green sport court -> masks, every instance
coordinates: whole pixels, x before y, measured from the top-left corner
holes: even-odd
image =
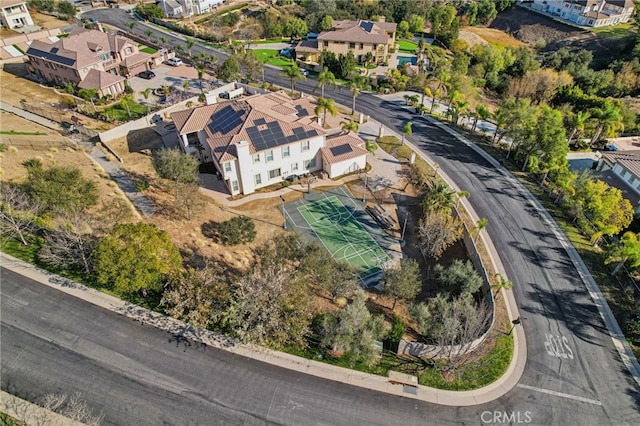
[[[370,232],[375,224],[370,217],[362,208],[362,203],[356,200],[342,188],[337,188],[330,191],[319,193],[305,194],[306,199],[285,206],[285,212],[287,223],[293,225],[294,229],[300,233],[317,238],[336,260],[346,261],[358,271],[361,281],[367,284],[379,277],[382,270],[391,260],[385,251]],[[375,235],[379,241],[381,235]]]

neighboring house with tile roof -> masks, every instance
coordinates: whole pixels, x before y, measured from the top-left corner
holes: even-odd
[[[0,21],[2,25],[10,29],[20,28],[26,26],[32,26],[34,23],[29,13],[26,2],[22,0],[0,0]]]
[[[212,161],[225,181],[232,195],[253,193],[256,189],[281,182],[289,175],[297,175],[324,170],[331,178],[365,168],[367,151],[363,148],[364,142],[354,133],[329,137],[319,124],[314,112],[315,104],[309,97],[293,100],[283,92],[278,92],[248,97],[171,113],[183,150],[189,153],[198,153],[202,161]]]
[[[602,156],[597,166],[597,170],[603,180],[622,191],[624,197],[631,201],[636,214],[640,214],[640,150],[625,150],[623,151],[605,151],[601,152]]]
[[[325,50],[332,52],[337,56],[351,51],[358,62],[363,64],[368,53],[373,54],[373,63],[382,64],[388,61],[388,57],[395,45],[395,37],[397,24],[393,23],[360,20],[354,21],[346,20],[333,21],[331,30],[321,32],[315,40],[306,40],[299,42],[295,49],[297,57],[310,62],[318,62],[320,53]]]
[[[519,0],[519,4],[541,12],[550,14],[581,26],[594,27],[598,27],[621,24],[629,21],[633,15],[634,5],[634,0]]]
[[[54,82],[60,85],[70,82],[81,88],[96,89],[99,96],[118,95],[125,90],[126,77],[134,75],[150,68],[151,55],[140,51],[136,42],[118,35],[77,27],[70,32],[69,36],[52,43],[45,39],[33,41],[26,53],[28,57],[27,67],[30,73],[42,79]]]

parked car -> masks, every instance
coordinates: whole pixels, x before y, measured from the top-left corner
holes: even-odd
[[[145,70],[147,71],[143,71],[138,74],[138,77],[149,80],[156,77],[155,73],[149,70]]]
[[[174,57],[167,59],[166,62],[168,65],[176,67],[179,66],[183,65],[183,61],[180,58]]]
[[[309,75],[309,71],[306,69],[301,69],[300,72],[300,74],[306,77],[310,76]]]

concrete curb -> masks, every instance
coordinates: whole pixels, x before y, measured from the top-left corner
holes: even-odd
[[[29,264],[4,253],[0,253],[0,263],[2,267],[72,296],[114,312],[185,338],[232,353],[292,370],[322,378],[390,394],[442,405],[455,406],[470,406],[489,402],[506,394],[517,382],[524,368],[524,363],[512,362],[506,374],[495,382],[483,388],[472,391],[445,391],[418,385],[409,389],[405,386],[391,383],[388,378],[335,366],[256,346],[241,343],[222,335],[192,326],[183,322],[129,303]],[[519,361],[522,357],[518,355],[514,360]]]
[[[582,281],[585,285],[605,325],[615,347],[623,362],[637,384],[640,385],[640,364],[633,353],[622,332],[605,298],[582,259],[563,231],[550,214],[534,196],[504,167],[494,158],[476,145],[441,122],[433,118],[425,116],[423,118],[442,129],[475,151],[494,166],[510,183],[515,188],[525,195],[529,203],[540,215],[568,254]],[[486,246],[492,248],[491,252],[496,250],[492,244]],[[514,314],[518,317],[517,305]],[[518,337],[518,328],[516,328],[516,337]],[[499,272],[503,270],[500,264]],[[512,292],[508,292],[511,296],[513,298]]]
[[[20,422],[20,424],[31,425],[48,425],[71,426],[80,426],[84,424],[71,419],[44,408],[40,406],[10,394],[4,391],[0,391],[0,412],[4,413]]]

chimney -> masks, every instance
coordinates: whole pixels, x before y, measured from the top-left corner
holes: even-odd
[[[386,16],[382,15],[378,16],[378,22],[384,22],[382,23],[386,22]]]

